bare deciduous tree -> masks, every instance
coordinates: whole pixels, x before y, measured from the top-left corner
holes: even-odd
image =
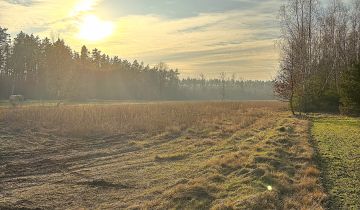
[[[329,1],[326,8],[322,7],[319,0],[288,0],[286,5],[282,6],[280,11],[281,33],[281,39],[279,42],[281,53],[281,68],[275,81],[275,90],[279,97],[289,101],[293,111],[295,102],[296,102],[296,109],[301,112],[306,112],[310,110],[309,106],[313,106],[315,100],[321,100],[328,94],[332,94],[332,98],[340,97],[341,92],[340,89],[343,74],[351,65],[359,61],[359,54],[360,4],[358,0],[354,0],[350,6],[341,0],[333,0]]]

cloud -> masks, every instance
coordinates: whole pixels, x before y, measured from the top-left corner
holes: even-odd
[[[260,1],[240,0],[183,0],[179,1],[175,0],[158,0],[154,1],[142,0],[132,0],[130,4],[128,0],[105,0],[101,6],[105,8],[109,11],[114,11],[116,15],[124,16],[129,15],[152,15],[156,14],[168,18],[185,18],[192,17],[196,16],[201,13],[214,13],[227,11],[232,10],[240,10],[247,9],[256,5]]]
[[[5,0],[0,0],[0,26],[8,27],[10,32],[15,33],[19,32],[21,30],[31,33],[33,28],[42,28],[50,30],[63,31],[64,28],[69,28],[69,26],[65,26],[73,24],[79,19],[82,12],[90,11],[101,1],[97,0],[80,0],[76,1],[72,0],[63,0],[59,1],[51,0]],[[89,2],[86,4],[83,2]]]
[[[113,1],[108,0],[74,1],[66,0],[62,1],[38,0],[36,4],[30,5],[31,9],[0,0],[0,25],[8,27],[12,33],[16,33],[21,30],[34,33],[42,37],[50,35],[52,30],[56,33],[75,49],[79,49],[84,43],[90,48],[99,48],[104,52],[130,59],[137,59],[153,65],[161,61],[167,62],[171,66],[179,69],[183,76],[196,76],[203,72],[211,77],[217,77],[220,72],[237,73],[241,77],[249,79],[271,79],[278,65],[278,53],[274,45],[279,35],[278,23],[276,17],[281,0],[215,0],[182,1],[166,0],[155,1],[135,0],[130,2],[125,0]],[[90,14],[97,15],[101,20],[110,21],[115,25],[116,31],[110,36],[100,41],[94,42],[79,39],[78,33],[83,17]],[[111,1],[112,10],[106,9]],[[169,14],[169,8],[177,14]],[[111,11],[119,11],[114,15]],[[181,13],[188,13],[185,15],[178,15]]]
[[[9,3],[12,4],[26,6],[30,6],[36,3],[36,1],[30,0],[4,0],[4,1]]]
[[[131,0],[130,4],[128,0],[104,0],[100,7],[105,9],[115,17],[133,15],[156,15],[168,18],[174,19],[194,17],[200,14],[205,13],[216,13],[230,11],[234,10],[238,11],[243,10],[256,9],[260,4],[267,5],[267,8],[271,10],[271,5],[267,3],[271,2],[272,5],[276,5],[283,0],[158,0],[154,1],[144,0]]]
[[[196,75],[203,73],[218,77],[220,71],[233,72],[237,72],[246,78],[257,79],[270,79],[277,67],[278,61],[278,53],[275,47],[275,41],[279,36],[276,19],[276,15],[262,14],[250,14],[253,12],[235,11],[234,12],[202,14],[196,17],[185,18],[181,19],[169,19],[162,17],[149,15],[147,16],[131,16],[120,18],[117,23],[119,30],[116,36],[111,37],[106,43],[102,44],[107,51],[131,58],[140,58],[148,63],[155,64],[156,62],[163,61],[169,63],[171,66],[178,67],[185,76]],[[273,27],[267,27],[270,23]]]
[[[101,0],[79,0],[75,5],[75,7],[71,9],[70,15],[72,16],[76,16],[84,12],[92,11],[95,6],[101,2]]]

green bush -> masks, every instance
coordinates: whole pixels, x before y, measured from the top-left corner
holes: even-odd
[[[340,96],[334,91],[330,90],[325,92],[320,95],[310,95],[310,94],[304,97],[296,97],[295,104],[296,109],[297,111],[308,112],[312,112],[337,113],[339,112],[340,100]]]
[[[344,74],[342,83],[341,88],[341,100],[342,104],[341,111],[345,114],[356,114],[356,115],[360,114],[360,63],[355,65],[351,68]]]

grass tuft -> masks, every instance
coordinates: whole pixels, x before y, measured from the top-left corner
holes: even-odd
[[[175,154],[167,154],[157,155],[155,156],[155,160],[159,162],[168,161],[176,161],[185,159],[188,155],[189,154],[177,153]]]

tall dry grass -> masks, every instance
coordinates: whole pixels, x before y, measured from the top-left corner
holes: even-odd
[[[172,103],[127,104],[109,105],[72,105],[56,107],[33,106],[29,107],[23,107],[3,110],[0,116],[0,121],[4,122],[12,128],[21,129],[45,129],[54,131],[58,134],[69,135],[119,134],[121,133],[140,132],[154,133],[168,129],[182,129],[194,127],[220,126],[230,120],[232,124],[239,126],[245,126],[264,114],[284,108],[284,103],[270,102],[208,102],[188,103],[184,102]]]

